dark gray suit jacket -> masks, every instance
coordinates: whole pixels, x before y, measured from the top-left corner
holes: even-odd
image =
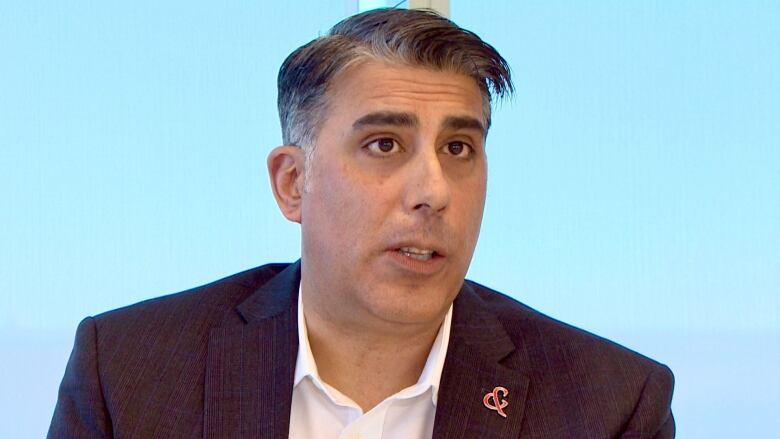
[[[147,301],[83,320],[78,329],[75,343],[60,390],[48,437],[53,438],[287,438],[297,349],[297,295],[301,264],[268,264],[189,291]],[[455,301],[450,342],[440,385],[433,438],[673,438],[674,422],[670,409],[674,378],[668,368],[616,344],[550,318],[510,298],[467,280]],[[497,386],[508,388],[506,419],[483,406],[483,397]]]

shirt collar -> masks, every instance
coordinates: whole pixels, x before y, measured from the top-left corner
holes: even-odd
[[[449,342],[453,308],[451,304],[432,346],[421,374],[416,384],[399,392],[394,396],[398,398],[410,398],[422,394],[430,388],[432,401],[436,407],[439,386]],[[333,389],[322,381],[318,373],[317,366],[310,347],[303,309],[301,289],[299,285],[298,300],[298,339],[299,345],[296,362],[294,380],[294,389],[305,378],[309,376],[317,387],[329,394],[325,387]]]

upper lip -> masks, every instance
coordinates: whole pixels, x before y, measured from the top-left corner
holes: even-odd
[[[446,252],[442,246],[436,243],[432,242],[412,240],[400,240],[402,241],[392,242],[388,249],[392,251],[395,251],[405,247],[413,248],[421,250],[429,250],[435,252],[436,255],[441,256],[445,256]]]

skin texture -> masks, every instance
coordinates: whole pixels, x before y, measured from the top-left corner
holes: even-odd
[[[329,91],[328,107],[310,163],[305,163],[303,152],[295,146],[281,146],[270,153],[268,164],[274,193],[283,215],[302,226],[302,289],[306,322],[315,359],[323,379],[368,409],[393,393],[416,382],[442,320],[462,284],[478,238],[485,198],[487,167],[484,145],[485,133],[482,95],[475,81],[464,75],[367,60],[339,76]],[[437,250],[431,261],[421,262],[398,251],[399,246]],[[373,389],[368,396],[365,384]]]

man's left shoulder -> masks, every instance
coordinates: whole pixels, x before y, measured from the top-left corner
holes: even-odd
[[[550,437],[638,437],[669,438],[674,436],[674,420],[670,409],[674,380],[671,370],[664,365],[619,344],[548,316],[497,291],[469,281],[468,286],[478,300],[472,303],[497,320],[513,344],[514,349],[500,361],[501,365],[528,378],[529,385],[525,413],[527,431],[548,432]]]
[[[528,306],[509,296],[473,281],[466,281],[484,305],[499,321],[517,348],[523,351],[525,355],[545,363],[551,371],[566,369],[567,373],[599,371],[607,375],[644,380],[650,373],[656,373],[673,380],[671,372],[668,367],[648,357],[615,342],[549,316]]]

